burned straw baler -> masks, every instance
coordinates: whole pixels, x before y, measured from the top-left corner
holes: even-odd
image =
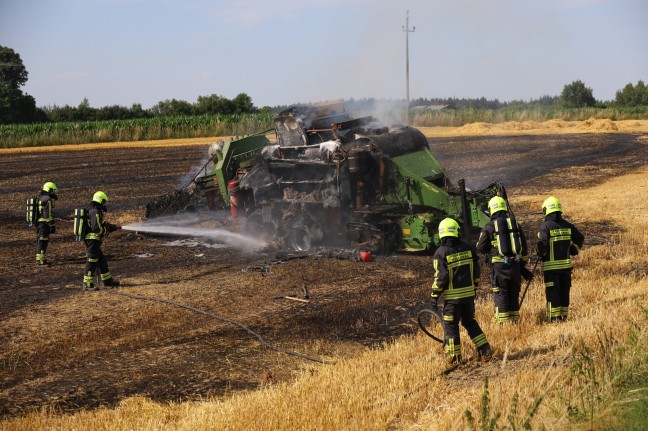
[[[439,242],[437,227],[442,218],[452,217],[461,224],[464,238],[475,241],[481,227],[488,223],[487,202],[494,195],[506,196],[502,184],[495,183],[479,191],[467,191],[463,180],[452,182],[445,174],[444,169],[430,151],[427,139],[419,130],[408,126],[386,127],[377,123],[373,117],[351,118],[340,102],[308,106],[294,106],[278,114],[274,120],[274,140],[270,131],[214,145],[210,148],[210,163],[194,181],[211,208],[230,207],[232,217],[244,219],[243,227],[246,232],[272,240],[281,248],[303,251],[319,246],[366,249],[377,252],[432,250]]]

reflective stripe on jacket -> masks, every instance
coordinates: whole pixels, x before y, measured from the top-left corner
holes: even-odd
[[[508,256],[504,256],[500,249],[500,243],[497,232],[501,230],[497,224],[500,223],[508,223],[508,231],[512,230],[511,222],[513,219],[507,216],[505,212],[498,212],[491,217],[491,221],[482,228],[479,239],[476,245],[476,249],[479,253],[488,254],[491,263],[499,263],[504,262],[506,257],[518,257],[524,262],[528,261],[528,249],[525,236],[520,224],[516,221],[517,230],[519,234],[520,248],[514,255]]]
[[[572,246],[579,250],[582,248],[584,241],[584,236],[575,226],[562,218],[560,213],[552,213],[546,217],[539,229],[538,236],[537,251],[542,258],[544,271],[563,270],[570,270],[573,266],[571,259],[570,250]]]
[[[477,254],[470,245],[456,238],[444,238],[442,244],[436,251],[433,257],[433,264],[435,272],[432,289],[434,297],[443,293],[445,301],[452,300],[458,300],[466,298],[471,298],[475,296],[475,289],[480,277],[480,271]]]
[[[38,205],[38,222],[43,222],[52,225],[54,220],[53,217],[53,203],[51,197],[47,194],[43,194],[39,196]]]
[[[107,229],[104,225],[103,214],[102,210],[93,205],[89,209],[88,213],[89,225],[89,231],[84,238],[87,240],[101,240],[102,237],[106,235]]]

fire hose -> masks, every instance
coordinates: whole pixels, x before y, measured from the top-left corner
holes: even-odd
[[[441,337],[443,337],[443,321],[439,308],[433,309],[423,309],[419,311],[417,315],[417,319],[419,326],[424,333],[436,341],[442,344],[444,343],[444,339],[434,334],[433,331],[432,326],[439,327],[441,328]],[[429,316],[429,325],[426,321],[428,314]],[[435,320],[438,324],[434,325]],[[440,331],[436,328],[436,332]]]
[[[526,286],[520,300],[518,311],[521,307],[523,302],[530,285],[534,277],[536,268],[537,268],[539,262],[540,262],[541,258],[538,256],[536,260],[532,270],[530,271],[530,275],[528,278]]]
[[[124,292],[112,290],[100,289],[111,294],[123,296],[135,299],[153,301],[171,305],[182,308],[220,320],[237,326],[244,330],[256,338],[264,346],[271,350],[281,353],[302,358],[308,360],[325,364],[335,364],[335,362],[313,357],[300,353],[279,348],[272,345],[266,341],[258,334],[243,324],[232,319],[212,313],[184,304],[168,300],[162,298],[150,297]]]

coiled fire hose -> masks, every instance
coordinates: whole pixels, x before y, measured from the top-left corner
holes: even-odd
[[[419,326],[424,333],[436,341],[442,344],[444,343],[443,334],[443,320],[441,315],[440,310],[436,309],[423,309],[419,311],[417,315],[417,319]],[[432,327],[433,325],[441,330],[441,338],[433,333]],[[429,315],[429,325],[427,319]],[[437,324],[435,326],[434,323],[436,320]]]

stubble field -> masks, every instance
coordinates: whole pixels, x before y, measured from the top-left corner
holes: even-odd
[[[297,352],[322,361],[339,361],[363,355],[371,348],[417,332],[415,314],[428,303],[432,271],[429,257],[397,254],[366,263],[322,257],[278,261],[274,254],[246,253],[230,248],[171,246],[169,238],[149,237],[121,230],[108,237],[104,246],[114,276],[124,284],[118,291],[80,292],[85,248],[72,240],[71,209],[85,204],[95,190],[103,190],[110,196],[108,221],[121,224],[140,221],[146,203],[158,195],[186,184],[206,154],[207,144],[179,146],[175,143],[157,146],[98,146],[81,149],[0,152],[3,169],[0,175],[0,289],[3,299],[0,305],[0,414],[7,418],[47,406],[64,412],[114,405],[138,394],[159,402],[221,398],[291,380],[305,371],[329,366],[284,352]],[[541,217],[523,196],[548,194],[557,189],[589,187],[644,166],[648,157],[646,134],[600,133],[596,134],[429,137],[431,150],[443,163],[453,179],[465,178],[469,187],[476,188],[495,180],[503,182],[531,244]],[[35,268],[34,230],[27,230],[23,215],[24,200],[50,179],[61,189],[56,208],[57,229],[47,254],[55,266],[45,269]],[[592,243],[606,242],[616,227],[601,223],[581,225]],[[165,303],[122,296],[120,292],[177,302],[232,320],[243,326]],[[527,309],[524,318],[538,322],[543,311]],[[491,306],[486,287],[480,293],[480,306],[485,309]],[[465,385],[480,381],[482,371],[465,375]],[[530,295],[538,302],[543,290],[537,285]],[[306,289],[309,302],[289,300],[286,296],[302,298]],[[227,228],[231,222],[221,219],[217,224]],[[260,343],[255,334],[277,350]],[[496,353],[503,354],[503,346],[496,346]],[[570,219],[578,224],[578,214]]]

